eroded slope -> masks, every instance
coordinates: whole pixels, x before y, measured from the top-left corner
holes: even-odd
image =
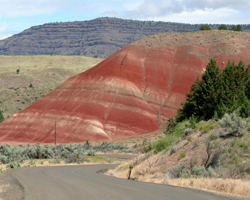
[[[167,118],[174,116],[181,102],[185,100],[185,95],[189,90],[190,86],[205,69],[208,62],[211,58],[215,58],[222,69],[229,60],[236,62],[243,61],[249,64],[250,42],[248,33],[237,33],[229,31],[210,31],[178,34],[163,34],[151,36],[126,47],[117,52],[90,70],[72,77],[45,97],[31,106],[10,118],[0,125],[1,142],[35,142],[50,143],[54,142],[55,120],[57,124],[57,142],[78,142],[102,140],[108,140],[152,132],[165,124]]]

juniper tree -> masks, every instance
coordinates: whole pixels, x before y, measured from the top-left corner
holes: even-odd
[[[183,104],[183,108],[178,111],[177,121],[181,121],[184,119],[188,119],[193,115],[198,118],[201,119],[201,118],[208,119],[212,118],[214,114],[215,109],[218,104],[219,99],[218,101],[219,92],[218,90],[220,81],[219,81],[218,77],[220,76],[221,72],[220,68],[216,65],[216,62],[213,58],[208,64],[206,70],[203,74],[202,76],[202,80],[197,79],[196,81],[191,87],[190,93],[186,95],[187,97],[187,101]]]
[[[225,24],[221,24],[218,28],[218,30],[227,30],[227,26]]]
[[[3,120],[4,122],[4,117],[1,111],[0,112],[0,124]]]
[[[216,61],[212,59],[207,66],[206,70],[203,74],[201,80],[197,79],[191,87],[190,92],[186,94],[187,98],[186,102],[183,103],[183,107],[178,110],[178,114],[176,118],[177,121],[182,121],[185,119],[189,119],[192,115],[199,120],[203,119],[207,120],[213,118],[215,115],[220,118],[226,113],[231,113],[237,109],[239,109],[239,112],[242,117],[246,117],[250,116],[250,67],[245,68],[244,64],[241,60],[237,66],[233,63],[228,62],[227,66],[223,71],[216,65]]]
[[[205,30],[211,30],[210,26],[208,25],[201,25],[200,30],[204,31]]]

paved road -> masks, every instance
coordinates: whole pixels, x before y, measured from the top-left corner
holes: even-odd
[[[79,165],[75,166],[44,167],[25,168],[21,168],[13,172],[13,174],[20,182],[24,186],[25,192],[25,200],[157,200],[223,200],[234,199],[229,197],[218,196],[211,193],[163,185],[139,182],[120,179],[95,173],[99,170],[106,168],[112,168],[116,165]]]
[[[115,158],[128,160],[126,159],[132,159],[138,156],[139,155],[133,155],[119,154],[97,154],[97,156],[100,156],[110,158]]]

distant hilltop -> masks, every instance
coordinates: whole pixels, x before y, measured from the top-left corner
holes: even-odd
[[[99,18],[88,21],[64,22],[50,23],[32,27],[22,32],[4,40],[0,41],[0,55],[47,55],[51,54],[64,55],[82,55],[92,57],[96,57],[105,58],[111,55],[118,50],[144,37],[158,33],[173,32],[199,31],[201,24],[191,24],[167,22],[141,21],[106,17],[104,18]],[[244,31],[250,32],[250,25],[242,25],[243,32]],[[213,29],[218,29],[219,24],[213,24],[209,26]],[[229,29],[232,28],[232,25],[227,25]]]

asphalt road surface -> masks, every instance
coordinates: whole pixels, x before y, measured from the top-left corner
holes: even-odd
[[[220,196],[207,192],[175,187],[164,185],[147,183],[116,178],[96,173],[98,170],[116,167],[113,165],[78,165],[76,166],[43,167],[25,168],[21,168],[13,172],[13,175],[17,178],[24,188],[25,192],[25,200],[155,200],[162,200],[160,199],[169,200],[221,200],[236,199],[238,198]]]

